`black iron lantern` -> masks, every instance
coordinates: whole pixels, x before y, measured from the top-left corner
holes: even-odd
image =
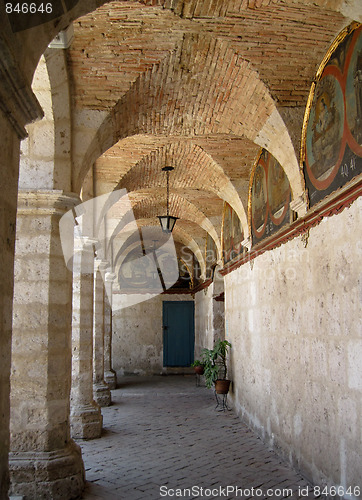
[[[170,166],[162,167],[162,171],[166,172],[167,182],[167,214],[162,216],[158,216],[161,226],[163,232],[167,233],[171,233],[173,229],[178,218],[179,217],[171,216],[169,214],[169,172],[173,170],[174,168]]]

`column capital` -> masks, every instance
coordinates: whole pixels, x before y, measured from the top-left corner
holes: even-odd
[[[293,211],[297,213],[299,217],[300,217],[306,214],[307,210],[307,203],[305,198],[306,197],[301,195],[294,199],[290,202],[290,207]]]
[[[250,251],[252,244],[251,237],[249,236],[243,240],[241,244],[242,244],[242,246],[246,248]]]
[[[113,272],[106,272],[105,275],[105,281],[111,283],[115,281],[116,279],[116,274]]]
[[[94,270],[95,272],[100,271],[102,274],[106,272],[110,267],[110,262],[106,260],[102,259],[98,257],[95,257],[94,262]]]
[[[75,233],[74,238],[74,250],[88,252],[92,252],[94,257],[94,246],[97,244],[98,240],[94,238],[79,235]],[[77,225],[76,227],[75,225],[75,231],[76,229]]]
[[[59,215],[61,216],[81,202],[81,200],[78,194],[65,192],[61,190],[44,190],[40,189],[32,190],[26,190],[20,189],[18,193],[18,213],[22,215]]]

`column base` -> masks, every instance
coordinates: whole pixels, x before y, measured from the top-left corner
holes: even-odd
[[[117,383],[117,379],[116,372],[112,369],[104,372],[104,379],[107,384],[111,390],[112,390],[116,389]]]
[[[85,475],[83,462],[80,447],[72,441],[64,449],[47,452],[39,452],[35,451],[23,452],[11,452],[9,455],[9,462],[10,478],[11,482],[9,495],[23,496],[28,500],[59,500],[79,498],[85,486]]]
[[[71,407],[70,420],[71,436],[75,439],[92,439],[99,438],[101,435],[103,419],[99,405],[95,401],[93,406],[92,404]]]
[[[8,459],[8,452],[7,448],[3,445],[4,450],[1,450],[0,453],[0,499],[5,498],[3,499],[7,499],[7,495],[9,486],[9,482]],[[1,455],[2,451],[3,451],[3,457],[1,457]],[[2,458],[6,458],[3,461]],[[4,441],[1,442],[4,443]]]
[[[95,401],[102,407],[110,406],[111,404],[111,394],[109,386],[103,381],[101,381],[101,382],[93,384],[93,396]]]

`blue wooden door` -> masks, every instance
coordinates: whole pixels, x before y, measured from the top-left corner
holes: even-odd
[[[194,359],[194,301],[163,301],[163,365],[170,367],[183,367],[190,366]]]

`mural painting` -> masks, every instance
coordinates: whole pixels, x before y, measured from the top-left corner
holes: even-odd
[[[362,26],[359,26],[342,39],[332,51],[324,67],[320,69],[320,77],[310,95],[311,105],[309,115],[305,116],[303,147],[303,167],[306,185],[309,195],[310,207],[332,192],[341,187],[362,171]]]
[[[240,220],[236,213],[228,203],[224,203],[223,226],[223,232],[222,230],[223,237],[222,241],[223,247],[223,258],[224,264],[231,261],[238,256],[243,253],[244,249],[242,245],[242,241],[244,240],[244,235]]]
[[[281,165],[267,150],[263,149],[260,153],[251,177],[251,186],[249,206],[249,219],[251,222],[251,232],[254,244],[269,236],[277,231],[284,225],[290,223],[290,209],[291,191],[289,181]]]

